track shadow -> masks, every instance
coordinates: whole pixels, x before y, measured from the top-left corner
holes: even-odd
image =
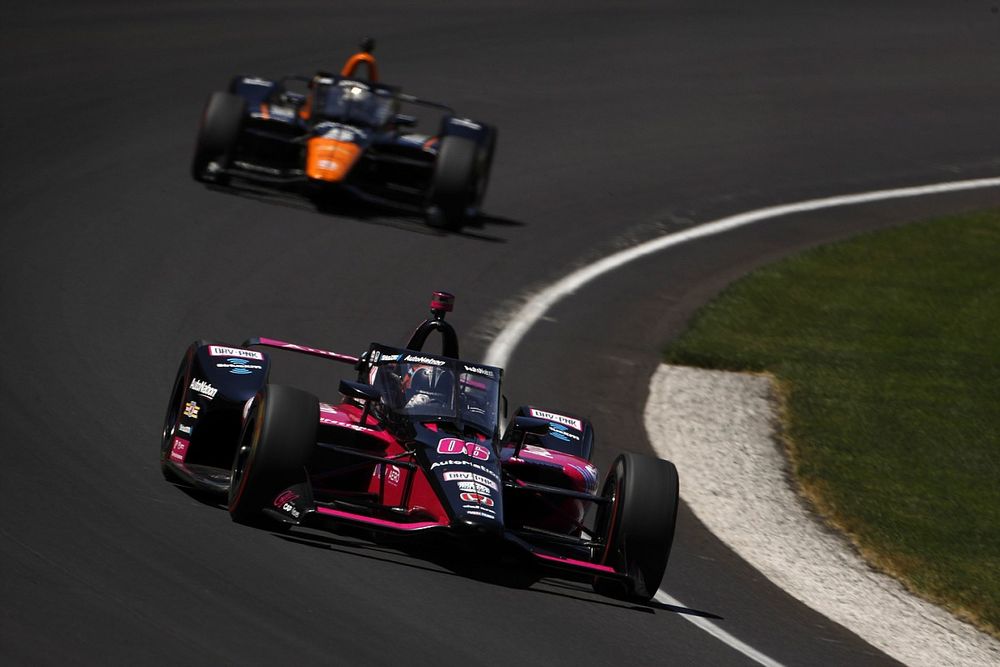
[[[482,214],[458,230],[448,230],[429,227],[421,215],[409,209],[382,204],[365,202],[348,196],[319,203],[293,191],[265,188],[241,180],[227,185],[209,184],[202,186],[211,191],[251,200],[275,206],[316,213],[331,217],[349,218],[360,223],[395,228],[414,233],[433,236],[458,236],[491,243],[508,243],[507,239],[485,232],[488,227],[524,227],[526,223],[488,214]]]
[[[716,620],[725,620],[725,617],[707,611],[674,605],[659,603],[652,600],[651,604],[658,608],[680,614],[705,618]]]
[[[661,603],[654,600],[644,603],[619,600],[602,596],[595,592],[587,582],[553,578],[550,571],[544,571],[525,562],[485,561],[480,558],[470,558],[460,550],[450,549],[444,544],[422,541],[412,538],[388,539],[365,530],[347,528],[343,534],[313,532],[308,529],[295,529],[288,533],[273,533],[276,538],[310,547],[334,551],[341,554],[447,576],[473,580],[502,587],[523,590],[533,594],[554,596],[636,613],[655,614],[659,611],[722,620],[722,616],[707,611]]]
[[[258,528],[270,531],[275,538],[307,547],[333,551],[344,555],[447,576],[473,580],[500,587],[523,590],[535,594],[554,596],[639,613],[654,614],[658,611],[722,620],[722,616],[703,610],[661,603],[655,600],[639,603],[604,597],[594,592],[588,581],[553,577],[550,570],[544,570],[525,558],[502,558],[491,560],[457,547],[455,543],[439,539],[425,539],[418,536],[395,536],[378,533],[361,527],[341,526],[336,533],[309,528],[274,529],[268,524],[263,524]],[[215,495],[176,483],[176,487],[193,499],[203,504],[225,510],[227,504]]]
[[[654,614],[657,610],[680,614],[698,616],[718,620],[724,620],[722,616],[706,611],[674,605],[664,604],[653,600],[643,603],[639,603],[603,597],[594,592],[588,584],[560,579],[554,579],[544,578],[541,583],[546,587],[559,590],[549,590],[541,589],[537,592],[583,600],[597,604],[634,611],[639,613]]]
[[[383,562],[419,570],[479,581],[508,588],[526,589],[539,580],[540,573],[531,568],[513,567],[508,563],[471,558],[441,544],[412,537],[405,539],[377,536],[366,530],[345,527],[342,533],[317,533],[307,529],[296,529],[287,533],[273,533],[280,539],[310,547],[335,551],[342,554]]]
[[[173,486],[181,491],[194,500],[202,504],[220,509],[227,509],[227,501],[218,495],[186,485],[182,482],[176,481],[169,481]]]
[[[505,552],[495,552],[492,558],[486,558],[482,551],[466,548],[463,542],[445,538],[416,535],[400,536],[376,532],[364,527],[340,524],[335,532],[311,527],[280,526],[271,521],[262,522],[255,528],[270,532],[273,537],[302,546],[331,551],[347,556],[385,563],[420,571],[482,582],[491,585],[543,595],[548,595],[637,613],[654,614],[658,611],[721,620],[725,618],[712,612],[650,600],[643,603],[606,597],[594,592],[587,577],[568,575],[560,578],[549,570],[538,566],[532,558],[515,548]],[[174,486],[193,499],[205,505],[225,511],[227,503],[219,496],[174,482]]]

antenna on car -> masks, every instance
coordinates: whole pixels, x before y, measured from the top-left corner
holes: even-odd
[[[459,359],[459,350],[457,333],[449,323],[445,321],[445,315],[453,310],[455,298],[453,294],[443,291],[434,291],[430,303],[431,317],[419,325],[412,335],[406,347],[411,350],[422,351],[423,346],[432,331],[440,331],[442,338],[442,356]]]
[[[434,291],[430,304],[431,312],[435,319],[443,320],[446,313],[451,312],[454,307],[454,295],[450,293],[441,291]]]

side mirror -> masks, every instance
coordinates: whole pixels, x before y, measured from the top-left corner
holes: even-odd
[[[345,380],[341,380],[339,386],[339,391],[346,397],[364,402],[364,409],[361,418],[361,426],[367,426],[367,418],[370,412],[371,404],[381,398],[381,393],[372,385],[363,383]]]
[[[528,435],[545,435],[549,433],[550,426],[548,420],[525,416],[518,416],[513,420],[512,428],[521,433],[521,437],[515,448],[514,456],[517,457],[525,445]]]
[[[418,118],[415,116],[407,114],[395,114],[392,119],[392,123],[399,127],[415,127],[418,122]]]

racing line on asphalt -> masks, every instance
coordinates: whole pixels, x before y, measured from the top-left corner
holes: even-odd
[[[576,270],[554,283],[528,296],[522,306],[512,316],[501,319],[514,324],[501,329],[487,350],[484,363],[491,366],[506,367],[515,349],[527,333],[544,315],[547,311],[564,298],[595,279],[640,258],[691,241],[704,238],[786,215],[853,205],[995,187],[1000,187],[1000,177],[948,182],[903,188],[882,190],[808,200],[748,211],[698,225],[682,231],[662,236],[616,253]],[[757,663],[769,667],[783,667],[783,665],[738,639],[707,618],[689,614],[679,614],[685,619]],[[687,606],[661,589],[653,598],[662,603],[678,607]]]

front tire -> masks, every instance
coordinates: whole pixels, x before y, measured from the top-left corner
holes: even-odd
[[[483,173],[484,164],[480,147],[473,139],[449,135],[442,138],[438,154],[429,195],[427,222],[429,226],[455,231],[461,228],[466,219],[466,211],[477,204],[477,198],[480,191],[485,191],[485,186],[480,184],[480,177]]]
[[[497,132],[496,128],[489,128],[489,134],[487,140],[478,148],[476,170],[476,178],[473,205],[476,211],[477,215],[484,199],[488,185],[494,157],[497,139]]]
[[[219,174],[210,179],[207,174],[209,166],[213,161],[221,168],[227,168],[242,129],[245,113],[245,102],[242,97],[228,92],[214,92],[209,98],[203,113],[197,137],[194,157],[192,163],[192,176],[196,181],[203,182],[213,181],[223,183],[229,179],[223,174]]]
[[[628,582],[599,579],[594,582],[595,591],[606,596],[638,602],[647,602],[656,594],[662,580],[670,554],[676,523],[679,483],[677,471],[671,462],[624,452],[615,461],[606,479],[602,493],[609,500],[599,511],[595,528],[597,534],[603,537],[605,544],[598,561],[628,575]]]
[[[315,447],[319,417],[319,401],[314,395],[295,388],[277,385],[267,385],[255,398],[243,426],[239,445],[233,462],[228,500],[228,509],[233,520],[240,523],[257,524],[263,520],[262,510],[283,490],[306,479],[305,467]]]

